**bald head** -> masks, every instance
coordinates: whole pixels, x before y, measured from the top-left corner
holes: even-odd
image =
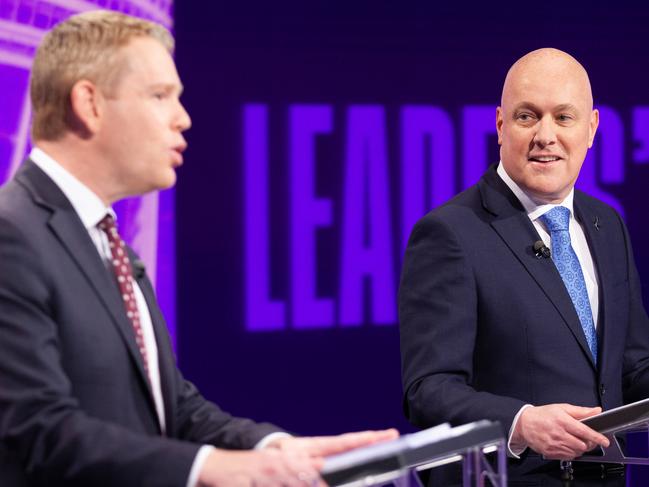
[[[593,103],[592,91],[588,75],[584,67],[571,55],[563,51],[553,48],[542,48],[528,53],[516,61],[509,70],[505,79],[501,99],[501,105],[505,105],[507,97],[522,83],[526,83],[533,79],[545,79],[549,83],[564,83],[569,82],[576,85],[583,94],[588,109],[592,109]]]
[[[573,187],[597,129],[599,118],[597,110],[593,110],[593,100],[590,82],[585,69],[574,57],[557,49],[545,48],[530,52],[515,62],[508,72],[503,87],[501,105],[497,110],[497,128],[502,164],[508,175],[535,201],[548,203],[561,203]]]

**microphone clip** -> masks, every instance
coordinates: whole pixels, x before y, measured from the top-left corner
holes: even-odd
[[[144,277],[146,272],[146,270],[145,265],[143,261],[139,259],[134,259],[132,262],[132,274],[135,279],[138,280]]]
[[[546,246],[542,240],[539,240],[533,243],[533,249],[535,256],[539,259],[543,258],[547,259],[551,257],[551,253],[550,249]]]

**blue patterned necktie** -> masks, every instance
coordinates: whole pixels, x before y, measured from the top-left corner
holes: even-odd
[[[597,362],[597,336],[594,324],[593,317],[584,277],[581,266],[572,246],[569,231],[570,210],[562,206],[556,206],[540,217],[550,231],[552,247],[552,258],[568,292],[575,308],[595,363]]]

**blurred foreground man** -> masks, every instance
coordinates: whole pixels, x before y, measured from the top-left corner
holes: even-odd
[[[171,54],[173,40],[164,27],[114,12],[99,11],[74,16],[49,31],[38,50],[32,72],[31,95],[34,112],[32,135],[34,149],[13,180],[0,190],[0,486],[184,486],[317,485],[323,456],[395,436],[395,431],[354,433],[337,437],[293,438],[273,426],[231,416],[204,399],[176,368],[166,328],[150,282],[143,272],[132,272],[133,252],[121,241],[110,204],[122,198],[173,186],[186,144],[181,133],[190,127],[190,119],[179,100],[182,88]]]
[[[405,413],[413,424],[423,428],[445,421],[460,424],[485,418],[500,421],[509,440],[509,474],[512,485],[562,485],[560,462],[543,459],[572,460],[598,445],[608,446],[608,439],[580,423],[579,419],[646,397],[649,390],[649,322],[642,303],[640,287],[628,233],[619,215],[609,206],[573,188],[599,123],[586,70],[572,57],[555,49],[540,49],[520,58],[508,71],[496,120],[501,162],[490,167],[478,183],[420,220],[414,228],[406,252],[399,302]],[[576,485],[625,485],[620,467],[573,463]]]

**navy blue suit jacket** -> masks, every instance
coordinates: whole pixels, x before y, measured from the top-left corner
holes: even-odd
[[[263,436],[278,430],[274,426],[232,417],[201,396],[192,384],[184,380],[176,366],[167,331],[149,279],[144,275],[137,279],[149,307],[159,351],[159,364],[166,417],[166,435],[161,434],[152,396],[130,322],[127,318],[114,277],[109,273],[75,210],[53,181],[33,163],[27,160],[13,180],[0,189],[0,485],[168,486],[184,487],[200,443],[235,449],[252,448]]]
[[[599,354],[597,367],[593,362],[575,309],[552,259],[536,258],[532,245],[540,238],[519,201],[497,174],[493,165],[478,183],[421,219],[413,229],[407,248],[400,287],[399,305],[405,413],[413,424],[423,428],[447,421],[457,425],[481,419],[499,420],[506,436],[516,414],[524,404],[569,403],[586,406],[602,406],[605,410],[645,397],[649,392],[649,322],[642,303],[640,286],[627,231],[619,215],[607,205],[577,190],[573,201],[576,218],[582,223],[599,278]],[[544,464],[539,456],[528,450],[521,459],[509,461],[512,479]]]

